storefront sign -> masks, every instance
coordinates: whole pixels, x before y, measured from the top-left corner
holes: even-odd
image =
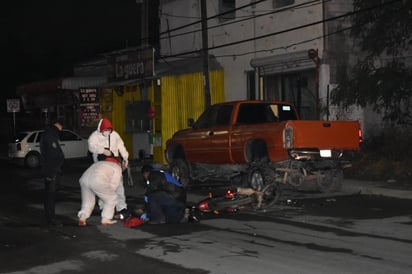
[[[143,78],[147,76],[152,76],[153,72],[152,57],[151,51],[147,50],[145,51],[134,51],[121,54],[112,55],[108,57],[108,63],[109,69],[108,73],[109,77],[109,82],[129,80]]]
[[[100,118],[100,106],[97,94],[97,89],[95,88],[84,88],[80,89],[79,97],[80,101],[80,116],[81,124],[84,126],[91,126],[96,124]]]

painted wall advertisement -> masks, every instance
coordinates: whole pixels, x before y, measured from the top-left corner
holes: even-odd
[[[81,88],[80,91],[80,118],[82,126],[95,126],[100,118],[100,107],[97,90],[96,88]]]

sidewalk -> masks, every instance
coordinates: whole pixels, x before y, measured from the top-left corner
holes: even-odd
[[[343,192],[352,193],[357,193],[367,195],[377,195],[396,198],[403,199],[412,199],[412,182],[408,184],[405,184],[394,181],[368,181],[349,179],[345,179],[343,185]]]

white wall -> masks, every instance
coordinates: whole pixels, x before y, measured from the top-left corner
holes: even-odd
[[[322,1],[318,1],[316,5],[309,5],[263,16],[252,18],[257,15],[273,11],[272,1],[268,0],[258,4],[253,8],[249,7],[236,11],[236,19],[220,23],[218,19],[208,20],[209,53],[215,55],[220,64],[224,67],[225,75],[225,92],[226,100],[246,99],[247,90],[246,71],[254,70],[250,65],[251,58],[270,56],[311,49],[318,49],[321,57],[323,50],[323,45],[321,37],[323,33],[322,23],[313,26],[279,34],[274,33],[322,20]],[[165,1],[161,7],[161,32],[200,20],[200,0],[177,0],[173,1]],[[171,37],[177,33],[182,33],[201,28],[201,24],[170,33],[171,39],[161,39],[161,55],[172,55],[202,49],[201,31],[176,37]],[[207,17],[219,14],[219,5],[217,0],[207,0]],[[212,49],[228,43],[234,43],[242,40],[251,39],[266,35],[270,35],[265,38],[220,48]],[[237,7],[249,4],[251,0],[236,0]],[[232,24],[227,24],[250,16],[251,19]],[[305,3],[310,0],[296,0],[294,5]],[[169,37],[165,33],[162,37]],[[326,76],[320,75],[320,79]]]

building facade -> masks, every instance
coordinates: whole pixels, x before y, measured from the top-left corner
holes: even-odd
[[[160,2],[159,14],[160,18],[160,54],[163,58],[201,55],[206,51],[205,47],[207,43],[207,52],[215,57],[224,69],[225,84],[224,88],[226,100],[255,99],[286,100],[294,103],[303,119],[364,119],[360,110],[343,111],[330,106],[329,95],[337,81],[340,71],[346,69],[349,63],[356,59],[354,44],[349,35],[351,21],[349,15],[352,10],[351,1],[340,0],[322,1],[298,0],[269,0],[265,1],[233,0],[164,0]]]

